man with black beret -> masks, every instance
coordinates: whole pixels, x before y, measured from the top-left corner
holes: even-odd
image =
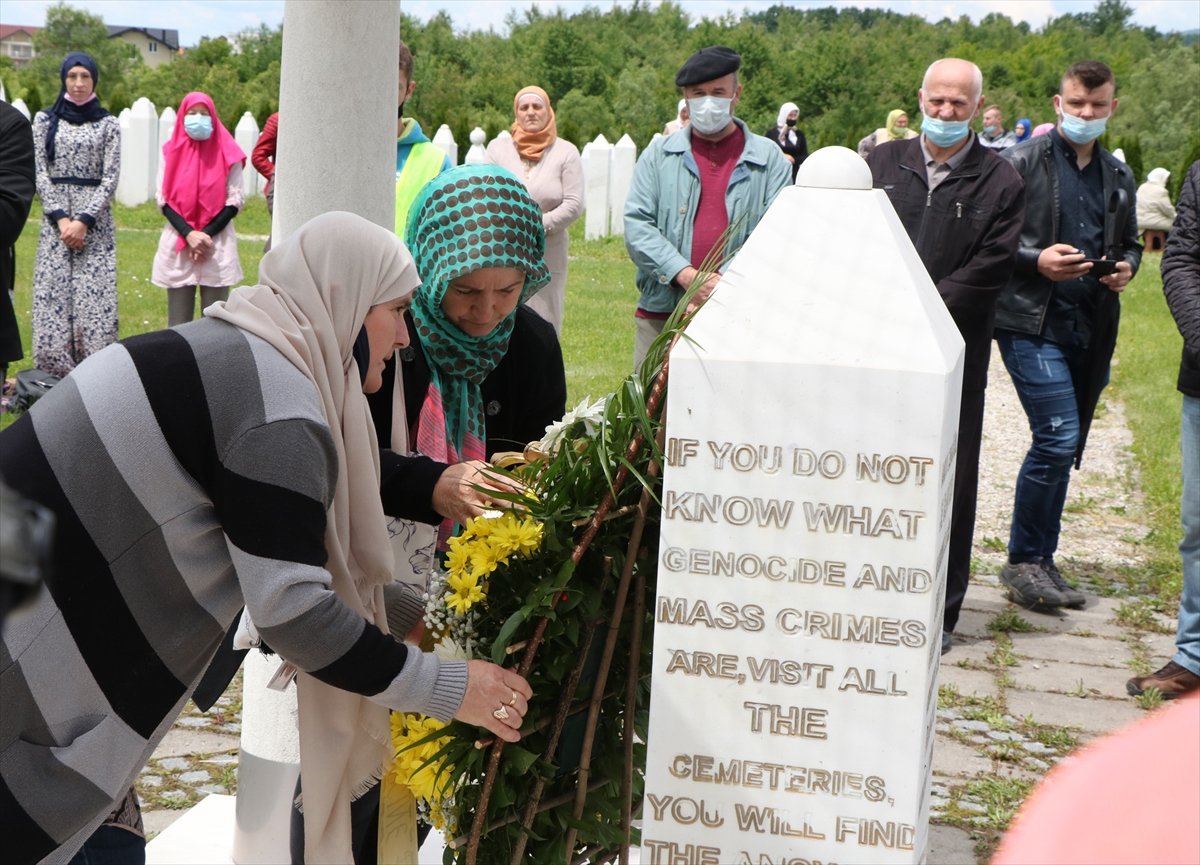
[[[635,366],[640,364],[672,311],[702,269],[714,271],[694,297],[693,303],[703,303],[720,279],[719,269],[736,253],[781,190],[791,182],[791,169],[775,142],[753,133],[733,114],[743,89],[737,77],[742,58],[729,47],[713,46],[699,50],[684,63],[675,78],[690,111],[690,125],[651,143],[638,159],[624,214],[626,247],[637,268],[636,280],[640,295],[636,311]]]

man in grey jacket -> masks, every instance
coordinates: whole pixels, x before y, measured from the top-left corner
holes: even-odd
[[[690,110],[690,125],[651,144],[638,159],[624,214],[626,247],[637,268],[636,280],[640,295],[636,312],[635,367],[641,364],[655,338],[662,332],[665,322],[701,271],[711,272],[692,300],[695,305],[704,302],[720,279],[719,268],[740,248],[778,193],[791,182],[791,169],[775,142],[754,134],[733,113],[743,92],[737,74],[742,58],[729,48],[717,46],[702,49],[685,62],[675,77]]]
[[[1026,207],[1013,275],[998,301],[995,325],[997,344],[1029,420],[1033,440],[1017,477],[1007,562],[1000,575],[1014,601],[1032,609],[1083,607],[1087,598],[1066,582],[1054,561],[1072,465],[1079,464],[1093,412],[1107,380],[1119,322],[1119,297],[1141,263],[1135,216],[1135,187],[1132,171],[1096,143],[1117,106],[1115,78],[1108,66],[1095,60],[1073,64],[1062,77],[1060,92],[1052,98],[1059,120],[1054,130],[1003,152],[1025,181]]]

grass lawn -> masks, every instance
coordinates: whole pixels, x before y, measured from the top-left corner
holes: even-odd
[[[1180,397],[1174,386],[1182,342],[1162,296],[1158,255],[1146,255],[1141,270],[1124,295],[1121,329],[1111,392],[1124,403],[1132,431],[1151,532],[1146,542],[1148,567],[1137,588],[1151,589],[1169,608],[1179,593],[1180,573],[1178,554],[1180,478],[1179,437]],[[632,367],[634,272],[621,238],[584,242],[582,219],[572,226],[563,346],[568,386],[568,407],[587,396],[597,397],[614,389]],[[131,208],[116,205],[120,333],[122,338],[166,326],[165,292],[149,283],[151,264],[163,220],[152,203]],[[17,247],[16,307],[27,352],[29,345],[30,289],[41,209],[37,203]],[[234,223],[240,236],[267,234],[270,226],[263,198],[252,198]],[[246,283],[255,283],[263,245],[260,239],[242,239],[238,242]],[[10,374],[31,364],[29,358],[13,365]],[[12,417],[2,417],[0,427]]]

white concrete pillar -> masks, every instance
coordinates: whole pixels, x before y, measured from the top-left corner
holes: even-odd
[[[612,146],[601,133],[590,143],[584,177],[585,223],[585,239],[603,238],[609,234],[609,213],[611,161]]]
[[[243,171],[242,180],[243,194],[248,198],[258,193],[258,185],[257,181],[259,176],[249,160],[252,151],[258,139],[260,130],[253,115],[247,110],[238,121],[234,134],[235,139],[246,155],[247,159]]]
[[[610,219],[610,233],[622,237],[624,224],[623,220],[624,208],[632,181],[636,161],[637,151],[635,143],[629,135],[625,133],[613,148],[611,158],[611,172],[609,185],[610,193],[609,205]]]
[[[12,106],[24,115],[27,119],[31,119],[31,114],[30,110],[24,101],[24,100],[18,97],[11,102]]]
[[[471,145],[463,161],[463,164],[479,164],[488,162],[485,148],[486,134],[483,129],[479,127],[474,127],[469,135]]]
[[[400,3],[396,0],[288,0],[285,4],[276,189],[272,232],[276,245],[314,215],[334,210],[352,211],[391,230],[394,222],[395,182],[396,73],[399,47]],[[242,739],[238,778],[237,818],[232,859],[240,864],[290,862],[288,841],[291,801],[299,765],[294,687],[282,692],[267,690],[266,683],[280,662],[252,651],[245,662]]]
[[[273,236],[278,243],[311,217],[333,210],[352,211],[382,226],[395,227],[396,93],[388,83],[396,76],[399,39],[399,0],[285,0],[285,39],[281,68],[280,115]],[[375,81],[379,86],[362,86],[363,81]]]
[[[452,165],[458,165],[458,146],[448,125],[443,123],[438,129],[432,139],[432,143],[444,150],[451,161]]]

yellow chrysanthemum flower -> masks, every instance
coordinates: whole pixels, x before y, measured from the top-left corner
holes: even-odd
[[[478,577],[472,573],[461,572],[450,574],[447,579],[447,586],[452,590],[446,597],[446,605],[458,615],[464,615],[471,606],[485,598],[485,594],[479,584]]]
[[[528,516],[518,525],[514,531],[518,551],[525,556],[529,556],[536,552],[541,546],[543,537],[543,524]]]
[[[494,547],[489,542],[476,544],[471,551],[470,559],[473,575],[477,577],[485,577],[489,575],[496,569],[500,560]]]
[[[446,559],[446,570],[451,574],[465,574],[469,572],[471,549],[471,544],[465,543],[453,543],[459,538],[451,538]]]
[[[492,548],[498,561],[505,561],[520,549],[518,532],[520,524],[519,520],[511,512],[495,522],[488,538],[488,543]]]
[[[475,538],[482,539],[487,538],[491,533],[493,524],[493,520],[486,515],[469,519],[464,529],[463,536],[471,536]]]
[[[448,792],[445,788],[449,774],[443,774],[439,784],[438,776],[443,766],[443,760],[425,765],[440,749],[447,737],[441,737],[412,748],[412,744],[447,726],[439,721],[412,714],[393,713],[391,717],[392,741],[396,754],[392,769],[397,782],[409,788],[414,797],[433,803],[439,802]]]

